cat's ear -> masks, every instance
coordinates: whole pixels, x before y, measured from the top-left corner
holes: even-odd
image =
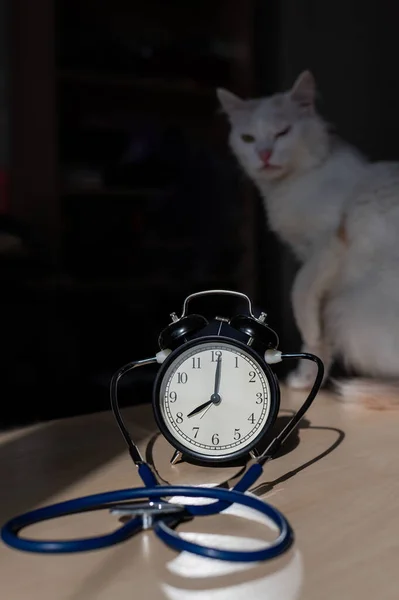
[[[299,75],[290,91],[290,97],[302,110],[309,113],[313,112],[316,94],[316,83],[313,75],[308,69]]]
[[[222,108],[227,115],[231,115],[235,112],[243,108],[246,102],[231,92],[227,90],[219,87],[216,91],[217,96]]]

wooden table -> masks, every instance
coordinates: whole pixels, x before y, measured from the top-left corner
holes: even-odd
[[[7,600],[124,600],[132,599],[213,600],[257,599],[302,600],[397,600],[399,596],[399,413],[364,412],[342,406],[329,394],[321,393],[298,433],[282,455],[266,466],[261,486],[255,492],[281,509],[291,522],[296,535],[296,544],[286,555],[272,562],[250,566],[213,561],[183,553],[179,555],[165,547],[150,530],[114,548],[84,554],[47,556],[22,553],[0,544],[0,569],[1,597]],[[139,485],[139,480],[110,412],[36,425],[0,435],[0,516],[2,522],[14,515],[38,506],[91,493]],[[111,531],[117,520],[105,511],[60,519],[27,529],[26,534],[39,537],[73,537]],[[153,448],[154,459],[163,477],[174,483],[218,483],[227,476],[226,470],[197,468],[184,463],[171,467],[168,460],[172,451],[165,441],[156,436]],[[225,516],[213,516],[187,523],[182,529],[200,536],[208,531],[220,541],[231,535],[247,538],[267,539],[267,528],[263,531],[256,522]],[[127,421],[143,449],[154,439],[155,428],[150,406],[144,405],[126,410]],[[301,402],[302,394],[283,390],[282,420]],[[236,539],[226,538],[233,545]]]

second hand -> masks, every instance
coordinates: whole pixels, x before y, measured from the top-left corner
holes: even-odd
[[[205,414],[206,414],[213,404],[210,404],[203,412],[201,416],[200,417],[201,420]]]

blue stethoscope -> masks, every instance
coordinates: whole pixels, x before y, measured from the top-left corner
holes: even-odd
[[[197,486],[180,486],[164,485],[149,464],[145,462],[137,446],[131,438],[124,424],[119,408],[117,396],[117,385],[123,375],[135,368],[155,361],[151,359],[130,362],[113,375],[110,388],[111,406],[116,420],[127,444],[130,455],[137,468],[144,487],[126,489],[87,496],[55,504],[22,514],[11,519],[1,528],[1,538],[5,544],[18,550],[37,553],[73,553],[101,549],[123,542],[143,530],[151,528],[162,541],[176,551],[184,551],[214,559],[239,562],[253,562],[269,560],[278,557],[290,548],[294,540],[293,530],[285,516],[275,508],[247,492],[263,473],[263,465],[273,457],[298,424],[316,396],[323,380],[324,369],[322,361],[312,354],[282,354],[283,358],[304,359],[311,360],[317,364],[318,372],[313,386],[305,402],[288,424],[259,457],[253,460],[240,480],[231,490],[220,487],[208,488]],[[176,526],[197,516],[220,514],[233,504],[243,505],[265,516],[277,530],[278,534],[274,541],[261,549],[246,551],[227,550],[209,547],[187,540],[175,531]],[[20,532],[28,526],[63,516],[109,508],[113,514],[127,515],[131,518],[123,525],[110,534],[72,540],[37,540],[21,537]],[[216,501],[201,505],[183,504],[165,501],[165,497],[207,498]]]

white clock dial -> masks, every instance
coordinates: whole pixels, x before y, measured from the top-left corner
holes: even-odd
[[[270,402],[270,386],[263,369],[254,357],[239,346],[220,341],[199,343],[181,353],[167,368],[163,378],[159,393],[160,410],[166,427],[175,440],[182,446],[199,455],[210,457],[227,457],[245,449],[257,438],[265,425],[271,409]]]

